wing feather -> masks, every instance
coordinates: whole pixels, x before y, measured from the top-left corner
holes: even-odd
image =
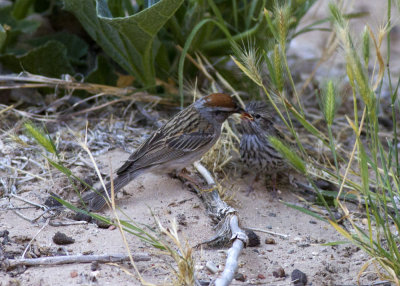
[[[191,132],[193,133],[178,133],[170,137],[163,136],[163,130],[160,130],[155,133],[140,146],[117,171],[118,176],[128,172],[133,172],[139,169],[165,163],[172,160],[177,160],[190,153],[197,152],[201,149],[212,143],[216,136],[215,135],[210,128],[207,133]]]

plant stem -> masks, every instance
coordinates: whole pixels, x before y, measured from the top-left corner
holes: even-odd
[[[206,44],[202,46],[202,49],[207,52],[211,52],[216,49],[219,49],[230,46],[232,40],[235,42],[237,42],[251,36],[255,34],[261,25],[262,21],[258,21],[258,23],[252,28],[242,33],[236,35],[231,37],[231,39],[227,38],[211,41]]]

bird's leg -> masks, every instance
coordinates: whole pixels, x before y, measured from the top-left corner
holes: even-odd
[[[277,173],[273,173],[271,177],[272,183],[272,190],[275,194],[277,191]]]
[[[185,168],[184,168],[175,174],[176,176],[177,177],[186,184],[188,183],[189,185],[191,184],[195,186],[200,189],[202,188],[203,183],[191,175],[190,177],[190,172]]]
[[[297,182],[295,181],[297,181],[295,177],[291,174],[289,174],[289,181],[290,185],[296,188],[298,187]]]
[[[252,193],[254,192],[254,184],[258,179],[259,173],[257,172],[250,174],[250,179],[248,181],[248,186],[246,192],[246,196],[248,196]]]
[[[276,174],[275,172],[271,174],[272,188],[272,196],[273,198],[277,198],[278,196],[277,179],[277,172]]]

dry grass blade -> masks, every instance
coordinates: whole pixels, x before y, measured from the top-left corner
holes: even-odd
[[[192,254],[193,249],[189,245],[187,242],[183,246],[179,238],[176,220],[174,219],[171,224],[171,227],[167,229],[163,227],[161,223],[157,217],[154,217],[156,221],[161,232],[168,237],[172,242],[172,244],[178,248],[178,251],[171,248],[168,243],[164,243],[165,248],[166,248],[169,255],[174,259],[177,266],[177,270],[173,269],[175,277],[173,285],[177,285],[188,286],[195,285],[195,265]]]
[[[1,89],[15,89],[22,88],[45,87],[61,88],[69,90],[83,90],[93,94],[98,94],[111,95],[119,97],[133,96],[135,100],[146,102],[154,102],[167,103],[169,102],[157,96],[150,95],[145,92],[139,91],[133,88],[119,88],[117,87],[91,83],[79,82],[71,77],[67,77],[63,79],[52,78],[28,73],[25,72],[18,75],[13,74],[7,75],[0,75],[0,82],[3,82]]]

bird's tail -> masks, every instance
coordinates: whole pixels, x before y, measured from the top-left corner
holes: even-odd
[[[106,204],[110,200],[107,198],[111,197],[111,182],[106,183],[106,188],[108,195],[108,197],[103,187],[101,187],[95,191],[91,191],[88,193],[82,196],[82,201],[87,207],[89,211],[98,211],[102,209]],[[115,194],[131,181],[134,178],[128,174],[123,174],[125,175],[118,176],[113,180],[114,188],[114,194]]]

